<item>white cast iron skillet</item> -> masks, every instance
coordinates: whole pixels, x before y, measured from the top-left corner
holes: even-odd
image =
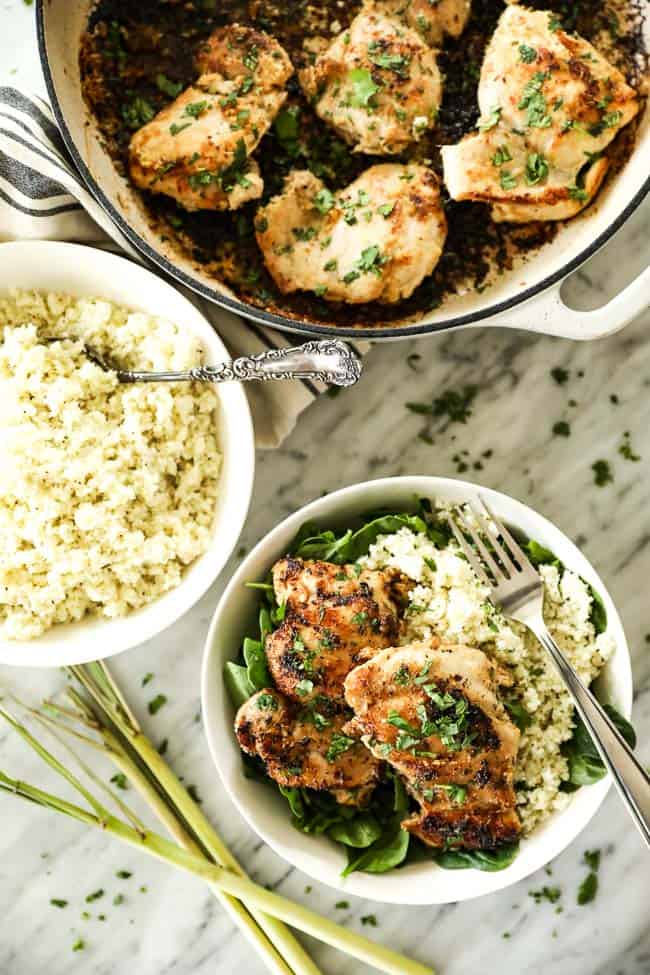
[[[149,225],[145,211],[130,184],[117,173],[98,136],[96,125],[82,99],[78,62],[79,40],[93,4],[90,0],[37,0],[36,7],[40,56],[52,107],[67,146],[91,191],[129,241],[160,268],[206,298],[259,323],[292,332],[380,339],[395,339],[477,324],[526,329],[578,339],[592,339],[616,332],[647,306],[650,293],[650,268],[645,271],[620,294],[602,308],[587,312],[574,312],[563,303],[559,290],[564,279],[603,246],[633,213],[650,189],[650,111],[642,118],[635,151],[622,172],[606,186],[593,206],[573,220],[549,243],[517,269],[502,275],[497,283],[481,294],[474,292],[446,299],[442,307],[415,321],[404,320],[391,327],[347,327],[305,323],[260,309],[242,301],[223,283],[206,274],[194,262],[178,253]],[[645,44],[650,48],[650,16],[645,21]]]

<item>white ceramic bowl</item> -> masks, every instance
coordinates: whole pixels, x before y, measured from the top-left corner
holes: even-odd
[[[377,901],[405,904],[451,903],[492,892],[510,885],[537,870],[562,851],[587,824],[603,800],[611,784],[610,777],[575,792],[567,809],[554,815],[523,842],[515,862],[502,872],[486,873],[471,869],[450,871],[424,861],[384,874],[375,875],[355,873],[343,880],[340,875],[346,860],[341,848],[326,838],[305,835],[291,827],[286,802],[264,784],[244,777],[240,750],[233,732],[234,710],[228,699],[222,677],[224,662],[237,656],[242,639],[253,628],[260,594],[244,586],[245,581],[262,579],[276,559],[285,554],[300,525],[309,520],[325,526],[344,525],[353,517],[380,508],[409,508],[417,496],[459,502],[476,494],[476,486],[457,480],[424,476],[386,478],[359,484],[329,494],[300,509],[271,531],[250,553],[231,580],[215,612],[206,645],[202,681],[203,717],[211,754],[228,793],[247,822],[280,856],[312,877],[344,892]],[[602,596],[608,616],[608,628],[618,648],[599,678],[605,697],[629,717],[632,700],[632,681],[629,654],[622,625],[611,599],[594,569],[572,542],[550,522],[520,502],[488,489],[481,490],[497,516],[552,550],[570,568],[585,578]]]
[[[187,569],[179,585],[150,604],[122,618],[110,620],[94,617],[72,624],[57,626],[32,641],[11,641],[0,638],[0,663],[22,666],[59,666],[106,658],[135,646],[154,636],[181,616],[199,599],[218,575],[234,548],[246,518],[254,477],[254,439],[249,407],[240,384],[226,384],[216,387],[219,400],[219,435],[224,459],[212,540],[209,549]],[[170,285],[138,264],[95,248],[59,242],[20,242],[0,244],[0,294],[13,287],[63,292],[79,296],[99,296],[123,305],[167,318],[200,338],[207,363],[215,363],[229,358],[228,352],[217,334],[193,304]]]

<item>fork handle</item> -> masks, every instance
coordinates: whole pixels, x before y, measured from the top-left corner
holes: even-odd
[[[590,690],[586,687],[551,636],[543,622],[527,620],[527,624],[551,656],[572,697],[577,710],[588,729],[602,759],[612,776],[619,792],[646,844],[650,847],[650,778],[637,759],[629,746]]]

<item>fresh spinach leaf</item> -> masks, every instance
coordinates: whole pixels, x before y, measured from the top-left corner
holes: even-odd
[[[519,844],[517,842],[499,847],[492,850],[450,850],[442,851],[434,856],[435,862],[445,869],[462,869],[473,868],[488,872],[496,872],[507,868],[515,859],[519,850]]]
[[[607,614],[605,606],[601,596],[589,583],[588,587],[592,600],[590,615],[590,621],[594,627],[596,634],[600,634],[606,631],[607,627]]]
[[[513,721],[520,731],[525,731],[532,723],[532,719],[529,713],[520,701],[517,700],[514,695],[502,694],[502,700],[507,711]]]
[[[261,690],[272,685],[271,678],[267,666],[263,642],[246,637],[243,644],[243,655],[247,668],[248,677],[251,684],[255,690]]]
[[[383,873],[400,865],[406,857],[408,850],[410,838],[410,834],[400,826],[399,822],[396,818],[387,829],[383,831],[379,838],[360,855],[352,855],[346,868],[342,872],[341,876],[345,877],[356,871],[361,871],[371,873]]]
[[[427,523],[418,515],[403,513],[396,514],[385,514],[368,521],[355,531],[349,529],[338,536],[330,529],[319,532],[313,525],[302,527],[291,548],[292,555],[299,558],[319,559],[337,564],[352,563],[366,554],[380,535],[393,533],[404,527],[409,527],[413,532],[428,534]]]
[[[538,566],[544,564],[549,564],[557,566],[559,568],[563,568],[561,563],[557,558],[554,553],[534,540],[529,539],[523,547],[529,559],[533,565]]]
[[[249,680],[247,667],[246,667],[228,660],[224,667],[224,680],[229,697],[233,705],[237,709],[255,693],[255,688]]]
[[[302,790],[296,787],[289,787],[278,785],[278,789],[280,793],[286,800],[289,806],[292,816],[295,820],[302,821],[305,811],[304,804],[302,798]]]
[[[344,821],[334,824],[328,831],[329,837],[334,841],[356,849],[366,848],[372,845],[382,834],[382,827],[376,818],[370,813],[362,813],[348,821]]]
[[[563,747],[563,753],[567,757],[569,768],[569,785],[574,787],[593,784],[603,778],[606,773],[606,768],[588,731],[582,720],[578,717],[575,729],[572,737]],[[603,708],[631,748],[636,747],[636,734],[632,725],[612,705],[604,704]]]

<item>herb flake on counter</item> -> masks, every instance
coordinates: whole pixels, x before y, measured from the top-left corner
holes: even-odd
[[[371,914],[360,917],[362,926],[378,927],[378,922],[375,914]]]
[[[122,790],[128,790],[128,782],[127,778],[125,774],[120,772],[121,773],[117,773],[111,777],[110,782],[118,788]]]
[[[190,797],[194,802],[198,804],[202,804],[202,800],[199,795],[198,790],[196,785],[192,784],[187,787],[187,792]]]
[[[535,891],[529,891],[529,895],[533,898],[536,904],[539,904],[545,900],[552,904],[556,904],[561,897],[562,893],[561,889],[555,886],[551,887],[546,885],[539,890]]]
[[[349,909],[350,905],[349,901],[345,900],[341,900],[341,901],[336,902],[334,906],[336,910],[337,909]]]
[[[68,906],[68,901],[63,899],[53,898],[50,900],[50,904],[58,908],[62,909]]]
[[[577,902],[579,906],[583,906],[594,901],[596,897],[598,889],[598,877],[596,873],[592,871],[585,878],[579,886],[577,897]]]
[[[570,424],[566,421],[562,420],[555,423],[552,428],[552,432],[554,436],[560,436],[568,438],[571,433]]]
[[[143,687],[147,685],[154,677],[154,675],[151,671],[142,678],[141,682],[141,686]]]
[[[597,486],[602,487],[609,483],[613,482],[614,478],[610,463],[606,460],[600,458],[591,465],[594,476],[594,482]]]
[[[592,872],[597,872],[600,866],[601,854],[600,848],[595,850],[589,850],[585,851],[583,859]]]
[[[132,872],[125,870],[121,870],[116,872],[116,877],[119,879],[128,879],[132,877]]]
[[[465,424],[472,413],[472,406],[478,391],[477,386],[468,385],[456,390],[450,389],[445,391],[438,397],[434,398],[431,404],[412,402],[407,402],[406,407],[412,412],[423,415],[430,415],[437,418],[443,417],[447,419],[449,423],[460,423]]]
[[[103,897],[105,893],[104,889],[99,889],[86,896],[85,901],[87,903],[91,903]]]
[[[558,366],[551,369],[550,374],[551,376],[558,385],[565,385],[568,380],[570,375],[569,371],[565,367]]]
[[[625,459],[632,462],[638,462],[641,460],[641,456],[634,451],[631,445],[629,430],[624,432],[622,441],[618,448],[618,453]]]
[[[159,694],[148,703],[148,711],[150,715],[155,715],[168,701],[167,697],[163,694]]]
[[[83,950],[85,947],[85,941],[81,938],[77,938],[72,947],[72,952],[77,952]]]

